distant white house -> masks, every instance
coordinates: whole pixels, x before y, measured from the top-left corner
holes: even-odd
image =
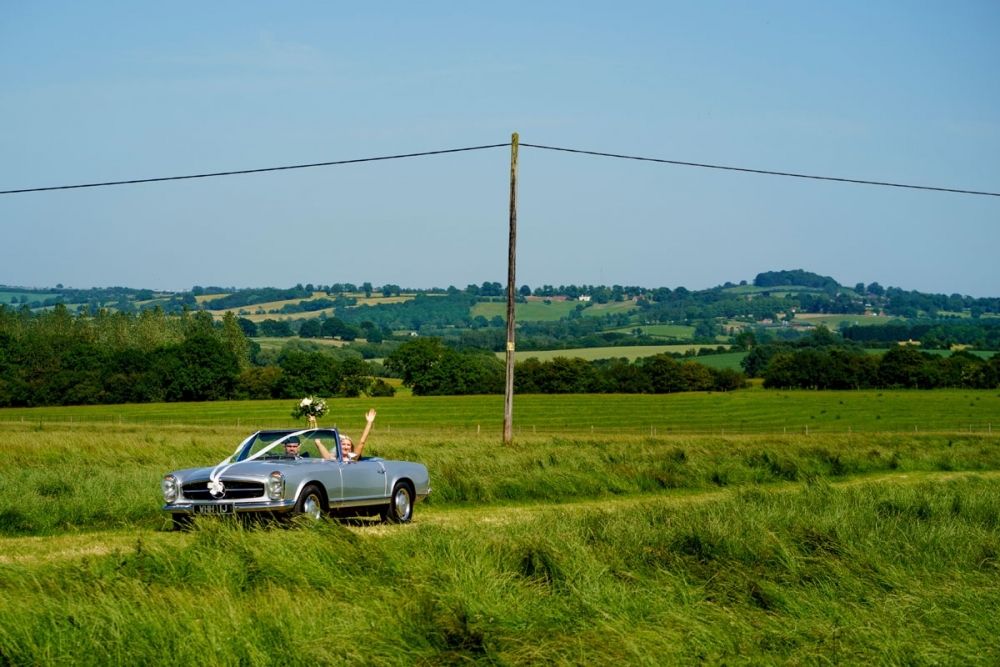
[[[578,297],[579,302],[580,301],[588,302],[591,300],[591,296],[587,295],[583,295]]]

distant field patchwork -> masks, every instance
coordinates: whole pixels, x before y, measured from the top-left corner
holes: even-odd
[[[799,323],[806,323],[816,325],[822,324],[832,329],[838,329],[842,322],[846,322],[850,325],[882,325],[892,323],[905,323],[903,319],[877,316],[855,315],[831,315],[811,313],[797,313],[793,321]]]
[[[26,298],[28,303],[35,301],[42,301],[59,296],[57,293],[47,294],[31,293],[14,290],[12,291],[0,291],[0,304],[7,305],[12,305],[12,299],[16,299],[19,303],[22,298]]]
[[[259,344],[262,350],[277,349],[284,347],[285,343],[289,341],[301,341],[305,340],[311,343],[315,343],[318,345],[330,347],[340,347],[348,344],[348,341],[344,341],[327,338],[303,339],[296,337],[287,337],[283,338],[269,337],[256,337],[251,339]]]
[[[330,316],[334,315],[336,308],[330,308],[308,312],[279,314],[267,312],[273,310],[279,310],[284,306],[290,304],[297,304],[318,299],[333,299],[337,297],[328,295],[324,292],[313,292],[312,297],[304,299],[295,299],[267,302],[249,305],[231,309],[233,312],[246,311],[239,316],[258,322],[267,319],[318,317],[320,313]],[[357,298],[357,305],[370,305],[400,303],[416,298],[414,294],[407,294],[389,297],[377,296],[366,298],[363,293],[344,295]],[[208,296],[196,297],[199,303],[216,298],[220,298],[226,295],[212,295]],[[225,314],[226,310],[208,310],[213,316],[220,319]],[[259,309],[266,312],[260,314]]]
[[[614,330],[623,333],[630,333],[637,328],[641,330],[643,334],[676,338],[689,338],[694,337],[695,327],[680,325],[658,324],[660,325],[632,325]]]
[[[575,301],[560,301],[552,300],[549,304],[542,301],[531,300],[526,303],[519,303],[515,305],[515,319],[522,321],[557,321],[562,318],[567,317],[580,305],[586,306],[586,303]],[[623,302],[610,302],[606,304],[593,304],[584,308],[581,314],[585,316],[598,316],[603,317],[608,314],[626,313],[636,307],[633,300]],[[481,314],[489,320],[494,316],[506,317],[506,304],[501,302],[480,302],[473,306],[470,313],[474,317]]]
[[[515,352],[517,361],[521,361],[533,357],[545,361],[558,357],[579,358],[589,360],[616,358],[626,358],[632,360],[664,353],[684,353],[690,350],[696,350],[707,346],[699,345],[660,345],[656,346],[621,346],[586,348],[578,348],[562,350],[532,351],[519,351]],[[501,358],[505,358],[505,353],[500,352],[496,355]]]

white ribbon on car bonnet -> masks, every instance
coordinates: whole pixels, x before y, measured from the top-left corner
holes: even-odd
[[[315,431],[315,429],[308,429],[288,434],[272,443],[251,456],[241,461],[235,461],[231,462],[234,456],[238,455],[249,442],[257,435],[256,433],[250,436],[239,445],[233,453],[217,465],[211,472],[209,477],[208,488],[210,492],[221,493],[223,489],[220,480],[222,475],[229,469],[235,465],[253,460],[259,458],[278,445],[283,443],[290,438],[294,436],[299,436],[306,433]]]

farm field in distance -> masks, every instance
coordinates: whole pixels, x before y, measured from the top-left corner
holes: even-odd
[[[828,328],[837,330],[842,322],[846,322],[852,325],[856,324],[863,325],[882,325],[890,323],[901,323],[905,321],[899,318],[877,316],[873,315],[834,315],[807,313],[796,313],[793,322],[817,325],[824,325]]]
[[[654,395],[590,394],[522,395],[514,397],[515,428],[551,433],[589,432],[592,426],[596,433],[617,433],[682,432],[773,433],[787,432],[836,433],[896,431],[956,431],[989,432],[1000,427],[1000,393],[994,390],[942,390],[782,391],[757,388],[731,392],[690,392]],[[246,429],[303,425],[290,417],[294,400],[282,400],[144,404],[0,409],[0,429],[8,423],[97,422],[147,425],[153,428],[174,425],[216,425]],[[414,431],[450,429],[460,432],[500,433],[504,401],[501,395],[466,396],[329,399],[331,411],[322,423],[360,431],[365,410],[374,406],[379,412],[375,430]]]
[[[696,328],[692,326],[659,324],[653,325],[637,325],[639,324],[620,328],[613,330],[624,333],[630,333],[636,329],[641,329],[644,334],[677,338],[690,338],[694,336]]]
[[[315,291],[310,298],[300,298],[254,304],[238,308],[207,311],[220,320],[228,309],[234,312],[246,311],[238,316],[257,322],[267,319],[277,319],[310,317],[318,317],[321,312],[329,317],[335,314],[336,308],[330,308],[302,313],[282,314],[265,312],[272,310],[280,310],[284,305],[306,302],[322,298],[327,299],[335,298],[323,292]],[[376,305],[380,303],[401,303],[415,298],[415,294],[403,294],[399,296],[379,296],[365,297],[363,293],[347,293],[343,295],[357,299],[357,305]],[[208,301],[226,296],[225,294],[214,294],[195,297],[199,304]],[[265,313],[257,313],[258,309],[263,309]]]
[[[747,356],[748,352],[730,352],[730,353],[699,356],[691,358],[691,360],[709,367],[719,369],[727,368],[738,371],[742,371],[741,361]]]
[[[260,345],[262,350],[275,349],[281,349],[289,341],[305,341],[323,346],[336,347],[341,347],[347,345],[347,341],[329,338],[318,338],[302,339],[298,337],[255,337],[251,339]]]
[[[716,347],[699,344],[672,344],[668,345],[638,346],[617,346],[586,348],[577,348],[558,350],[545,350],[537,351],[519,350],[515,352],[516,360],[520,362],[532,357],[545,361],[558,357],[572,357],[584,359],[590,361],[599,359],[620,358],[626,358],[632,361],[636,359],[663,353],[684,353],[690,350],[698,350],[704,347]],[[500,359],[505,359],[505,353],[501,352],[496,354]],[[728,348],[730,345],[722,345]]]
[[[578,301],[560,300],[554,300],[547,304],[543,301],[533,300],[524,303],[515,303],[515,320],[520,321],[556,321],[567,316],[576,309],[578,305],[586,306],[581,312],[582,317],[597,316],[602,317],[609,314],[625,313],[636,308],[635,301],[611,302],[606,304],[586,303]],[[506,304],[498,301],[476,303],[470,310],[470,314],[473,318],[479,314],[489,319],[495,316],[506,317]]]

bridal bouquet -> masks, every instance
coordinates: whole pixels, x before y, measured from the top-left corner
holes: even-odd
[[[295,407],[292,412],[292,416],[296,419],[311,416],[319,418],[325,415],[328,411],[327,403],[323,399],[312,396],[308,396],[300,401]]]

